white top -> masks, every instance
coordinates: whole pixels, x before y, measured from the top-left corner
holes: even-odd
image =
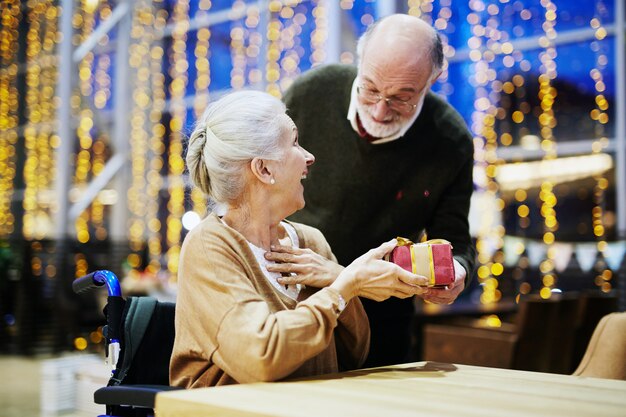
[[[267,251],[264,249],[256,246],[248,241],[248,244],[261,268],[262,271],[268,280],[278,291],[292,299],[296,300],[302,287],[302,284],[288,285],[282,285],[277,282],[277,278],[281,278],[281,273],[267,271],[267,265],[272,264],[276,264],[276,262],[267,260],[264,255]],[[291,225],[285,222],[281,222],[281,224],[285,229],[292,243],[292,247],[299,247],[299,240],[295,228]]]

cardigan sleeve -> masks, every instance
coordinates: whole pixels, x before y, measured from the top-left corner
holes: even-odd
[[[322,289],[297,305],[293,310],[273,311],[271,306],[258,291],[249,277],[250,273],[249,267],[233,247],[213,234],[189,234],[181,252],[181,266],[177,307],[177,338],[180,345],[175,347],[181,358],[202,356],[207,363],[212,362],[237,381],[241,383],[282,379],[292,373],[306,361],[326,349],[331,342],[334,328],[337,324],[338,294],[330,289]],[[192,351],[184,352],[188,345]]]
[[[365,361],[369,352],[370,338],[370,330],[368,318],[363,306],[359,297],[354,297],[348,304],[339,317],[339,322],[335,332],[336,345],[339,365],[341,371],[359,368]],[[305,226],[303,232],[304,240],[303,244],[319,254],[335,262],[338,262],[328,243],[321,232],[317,229]]]

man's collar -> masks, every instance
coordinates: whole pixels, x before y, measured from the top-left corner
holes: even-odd
[[[397,139],[403,136],[413,124],[419,115],[416,111],[410,123],[405,124],[402,129],[395,134],[384,138],[378,138],[371,135],[365,130],[361,123],[357,110],[357,105],[356,105],[358,98],[357,94],[358,80],[358,74],[353,83],[351,93],[351,98],[347,116],[347,120],[349,120],[354,131],[358,133],[361,137],[367,140],[372,144],[383,144]]]

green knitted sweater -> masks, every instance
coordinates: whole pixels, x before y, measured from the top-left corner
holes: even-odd
[[[317,158],[304,182],[306,207],[290,218],[317,228],[323,232],[339,262],[344,265],[381,243],[397,236],[402,236],[417,241],[425,230],[429,239],[442,238],[452,242],[454,256],[467,270],[468,278],[472,275],[475,261],[475,252],[469,233],[468,214],[473,185],[473,148],[472,137],[460,115],[442,99],[433,93],[428,93],[421,114],[403,137],[383,144],[374,145],[361,138],[352,128],[347,118],[352,83],[356,75],[356,68],[343,65],[329,65],[309,71],[294,82],[283,98],[298,129],[300,144]]]

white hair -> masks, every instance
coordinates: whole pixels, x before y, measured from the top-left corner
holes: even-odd
[[[272,160],[279,160],[282,154],[278,144],[284,124],[280,115],[285,115],[286,107],[280,100],[267,93],[256,91],[237,91],[229,94],[210,104],[198,121],[189,139],[186,160],[191,182],[198,187],[215,203],[219,205],[227,204],[237,201],[243,192],[245,166],[255,157]]]
[[[437,31],[431,26],[427,24],[431,36],[429,48],[429,56],[432,66],[431,75],[438,74],[443,66],[443,61],[444,57],[443,52],[443,47],[441,38]],[[373,35],[379,27],[381,22],[388,18],[396,15],[391,15],[380,19],[371,24],[362,35],[358,39],[356,48],[357,58],[357,63],[359,67],[361,63],[367,44]]]

